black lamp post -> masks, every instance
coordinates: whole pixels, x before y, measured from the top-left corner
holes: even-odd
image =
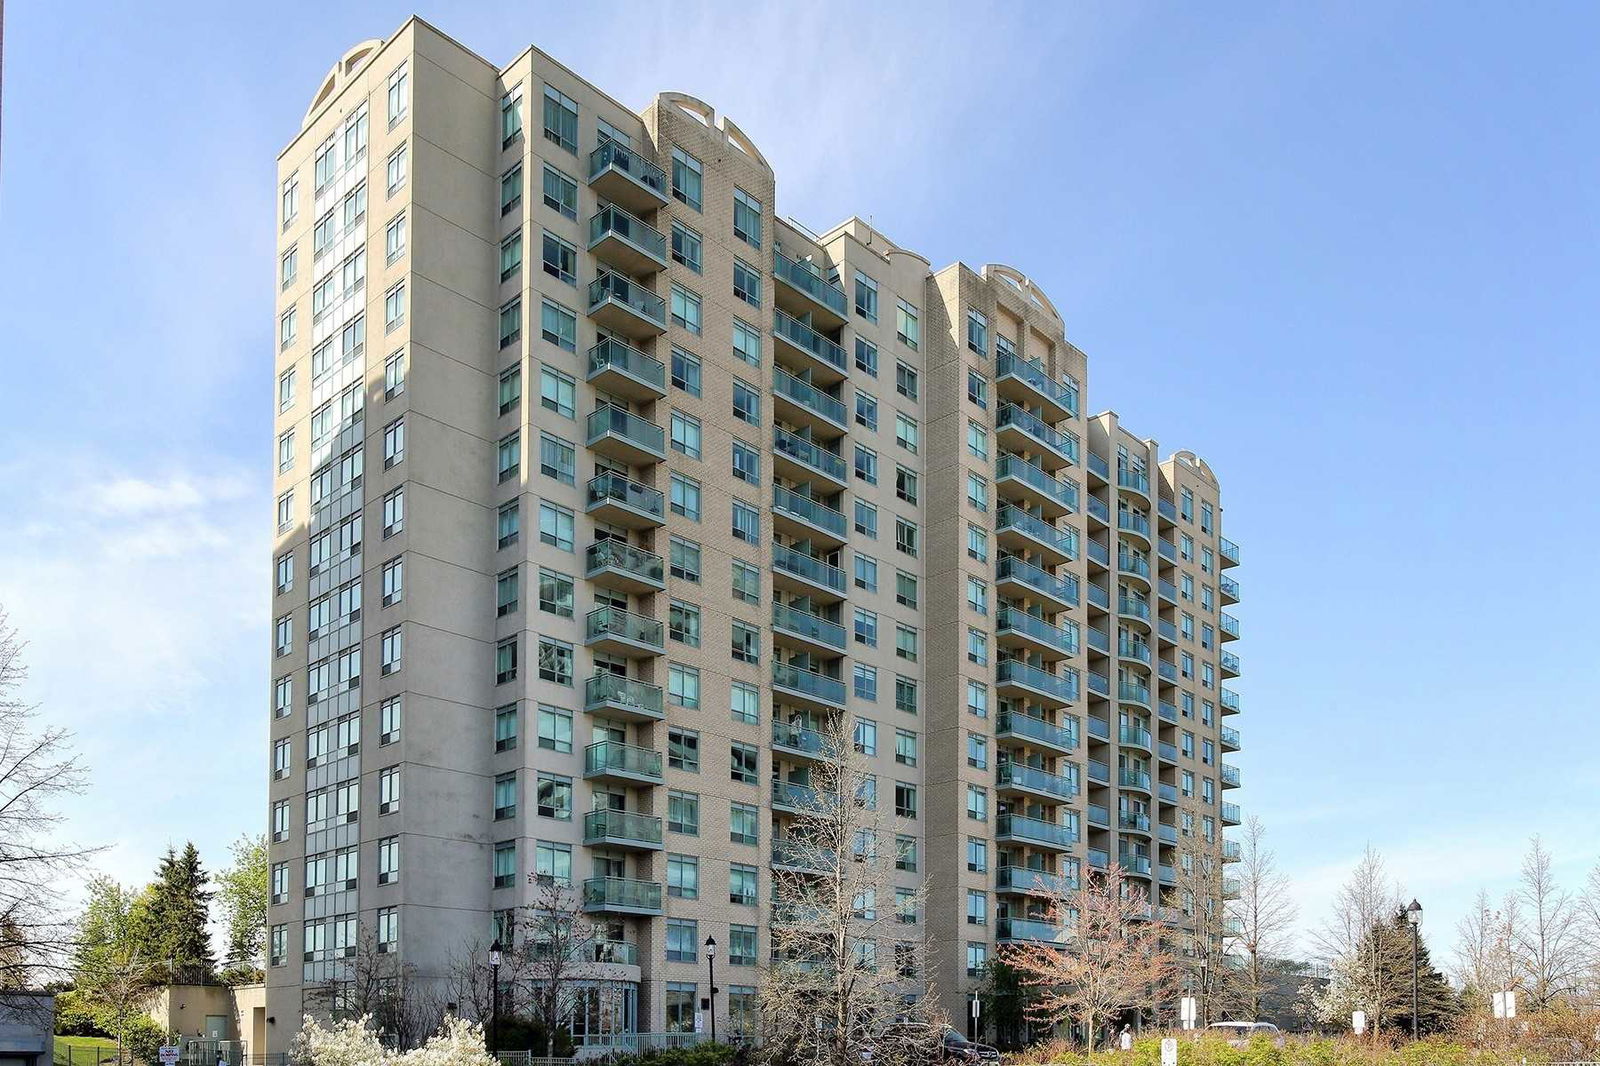
[[[1411,1024],[1413,1040],[1417,1040],[1419,1035],[1419,932],[1422,919],[1423,908],[1417,900],[1413,900],[1403,913],[1411,929],[1413,953],[1413,978],[1412,1013]]]
[[[713,936],[708,936],[704,943],[708,966],[708,979],[710,992],[709,999],[709,1022],[710,1038],[712,1043],[716,1043],[715,1014],[715,1000],[718,989],[715,984],[714,965],[717,943]]]
[[[491,971],[491,1000],[490,1055],[498,1056],[498,1023],[500,987],[498,977],[501,958],[501,942],[497,938],[489,949],[488,960]]]

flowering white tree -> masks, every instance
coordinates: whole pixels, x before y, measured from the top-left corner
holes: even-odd
[[[482,1026],[456,1017],[447,1017],[440,1030],[419,1047],[403,1052],[392,1051],[382,1044],[369,1017],[341,1022],[325,1028],[308,1014],[295,1041],[295,1058],[312,1066],[495,1066],[494,1059],[486,1052]]]

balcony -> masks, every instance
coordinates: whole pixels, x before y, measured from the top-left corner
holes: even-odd
[[[1001,544],[1014,552],[1032,552],[1043,558],[1047,565],[1059,565],[1073,560],[1077,556],[1076,535],[1072,530],[1060,530],[1051,524],[1013,505],[1001,505],[997,511],[996,532]]]
[[[1110,562],[1109,546],[1091,538],[1087,543],[1087,555],[1090,562],[1104,568],[1109,568]]]
[[[1176,705],[1165,701],[1161,701],[1158,706],[1158,715],[1161,720],[1175,724],[1179,721],[1179,713]]]
[[[1161,884],[1166,885],[1175,885],[1177,882],[1177,875],[1174,867],[1166,864],[1160,864],[1157,868],[1157,876]]]
[[[1179,830],[1174,824],[1160,823],[1156,827],[1158,837],[1161,843],[1171,846],[1176,846],[1179,842]]]
[[[600,586],[634,594],[642,594],[665,590],[665,572],[663,559],[659,556],[621,541],[607,539],[595,542],[586,551],[586,578]]]
[[[1157,756],[1159,760],[1166,763],[1175,764],[1178,760],[1178,749],[1175,744],[1166,741],[1162,741],[1157,743]]]
[[[1086,852],[1086,862],[1091,868],[1100,869],[1107,869],[1109,865],[1109,853],[1103,849],[1089,848]]]
[[[1091,669],[1088,673],[1087,687],[1090,693],[1109,698],[1110,692],[1110,679],[1105,673]],[[1093,724],[1091,724],[1091,735],[1095,735],[1095,730]],[[1091,718],[1091,723],[1097,721]]]
[[[774,466],[776,473],[796,482],[804,482],[820,477],[831,483],[831,487],[842,490],[848,487],[850,472],[846,459],[813,441],[775,425],[773,433]]]
[[[1077,795],[1078,788],[1075,782],[1069,778],[1033,767],[1008,761],[997,768],[997,791],[1002,793],[1019,792],[1052,802],[1068,801]]]
[[[806,540],[832,547],[842,546],[847,538],[849,526],[846,516],[841,512],[820,501],[781,485],[773,485],[772,508],[776,525],[787,535],[798,540]]]
[[[657,686],[606,671],[602,671],[588,679],[585,686],[585,711],[623,720],[643,722],[661,721],[664,717],[663,689]]]
[[[1157,509],[1160,519],[1170,524],[1175,524],[1178,520],[1178,513],[1175,504],[1170,500],[1163,497],[1157,500]]]
[[[1090,781],[1108,785],[1110,778],[1109,766],[1103,761],[1096,759],[1090,759],[1087,764]],[[1090,718],[1091,725],[1095,720]]]
[[[1014,452],[1032,452],[1039,467],[1052,472],[1077,462],[1078,442],[1076,438],[1059,432],[1023,408],[1013,404],[1005,404],[998,413],[996,420],[996,433],[1002,447]]]
[[[1240,699],[1237,693],[1223,686],[1219,693],[1219,703],[1223,714],[1235,714],[1241,711]]]
[[[1158,782],[1157,794],[1161,802],[1174,805],[1178,803],[1179,797],[1179,793],[1176,785]]]
[[[1232,878],[1224,878],[1222,881],[1222,896],[1224,900],[1236,900],[1240,898],[1240,880]]]
[[[1231,577],[1225,574],[1219,574],[1218,585],[1223,606],[1237,604],[1240,600],[1241,595],[1239,583]]]
[[[997,686],[1003,694],[1018,695],[1046,707],[1062,707],[1074,702],[1079,695],[1076,672],[1061,676],[1014,659],[1005,659],[998,664],[996,675]]]
[[[638,966],[638,950],[636,944],[624,941],[597,939],[588,943],[584,956],[585,961],[605,965]]]
[[[1117,483],[1119,489],[1149,497],[1149,479],[1146,471],[1123,465],[1119,463],[1117,471]]]
[[[842,288],[829,282],[811,263],[792,259],[780,249],[774,249],[773,273],[779,283],[774,294],[776,303],[795,317],[811,314],[813,322],[827,330],[837,329],[848,320],[848,301]]]
[[[1151,652],[1147,643],[1125,639],[1119,639],[1118,646],[1118,654],[1120,658],[1128,659],[1142,663],[1147,666],[1151,664]]]
[[[1157,619],[1157,630],[1161,640],[1171,644],[1177,644],[1179,637],[1178,627],[1173,623],[1164,619]]]
[[[627,147],[606,138],[590,155],[589,185],[604,199],[636,211],[653,211],[667,204],[669,197],[669,185],[664,171]]]
[[[1220,746],[1224,752],[1238,752],[1241,747],[1241,736],[1238,729],[1228,726],[1220,726],[1219,731]]]
[[[583,819],[583,841],[586,846],[603,846],[636,851],[656,851],[662,849],[662,820],[658,817],[617,810],[602,809],[589,812]]]
[[[1123,679],[1118,682],[1118,697],[1119,701],[1143,706],[1147,708],[1152,706],[1151,696],[1149,686],[1140,682]]]
[[[997,936],[1000,941],[1036,941],[1064,946],[1071,940],[1071,934],[1067,929],[1055,925],[1047,921],[1023,918],[1005,917],[996,920]]]
[[[1221,651],[1219,658],[1221,673],[1224,679],[1239,677],[1241,664],[1239,656],[1229,651]]]
[[[585,748],[585,778],[626,785],[660,785],[663,779],[661,754],[654,750],[615,741],[600,741]]]
[[[1226,789],[1239,788],[1242,783],[1239,767],[1224,763],[1219,768],[1219,780],[1222,787]]]
[[[847,646],[847,631],[842,625],[819,616],[775,601],[772,607],[772,624],[776,634],[793,640],[807,650],[830,656],[844,653]]]
[[[1178,551],[1176,545],[1170,541],[1163,538],[1157,538],[1157,548],[1160,558],[1169,563],[1178,563]]]
[[[1148,856],[1128,853],[1118,854],[1118,863],[1127,873],[1148,878],[1151,874],[1151,861]]]
[[[1133,533],[1148,542],[1151,538],[1149,520],[1144,516],[1120,507],[1117,516],[1117,524],[1120,531]]]
[[[1107,720],[1091,713],[1087,719],[1087,726],[1090,737],[1096,740],[1109,741],[1111,734],[1111,730]],[[1109,776],[1100,778],[1102,780],[1109,780]]]
[[[1235,840],[1224,840],[1222,848],[1222,858],[1224,862],[1237,862],[1242,860],[1242,846],[1240,842]]]
[[[662,233],[615,204],[606,204],[591,218],[588,248],[600,262],[633,276],[646,275],[667,268],[667,239]]]
[[[1109,656],[1110,652],[1110,639],[1108,631],[1097,626],[1089,626],[1087,630],[1087,643],[1090,649]]]
[[[833,871],[837,865],[835,854],[817,846],[794,840],[778,839],[773,841],[771,854],[773,867],[814,874],[826,874]]]
[[[1088,586],[1087,599],[1088,603],[1103,610],[1109,610],[1110,602],[1109,593],[1105,587],[1097,582],[1091,581]]]
[[[633,529],[658,527],[664,523],[664,496],[660,491],[632,481],[620,474],[607,471],[596,476],[587,483],[586,513],[600,521]]]
[[[1152,750],[1152,736],[1148,729],[1136,723],[1119,723],[1119,742],[1121,746],[1141,749],[1147,751]]]
[[[1087,817],[1090,827],[1106,829],[1110,829],[1110,817],[1108,807],[1103,804],[1096,804],[1092,803],[1087,805]]]
[[[1229,802],[1220,804],[1220,814],[1222,823],[1226,826],[1238,826],[1241,822],[1241,812],[1238,804]]]
[[[586,912],[645,915],[662,915],[662,889],[659,883],[614,877],[603,877],[584,880],[582,889],[583,907]]]
[[[1219,627],[1222,640],[1235,640],[1240,638],[1240,624],[1237,618],[1225,612],[1220,612]]]
[[[1090,474],[1102,484],[1108,483],[1109,477],[1109,464],[1105,458],[1092,452],[1086,458],[1086,468]]]
[[[1076,636],[1018,608],[1003,605],[996,614],[996,634],[1002,645],[1018,645],[1051,661],[1058,660],[1075,654],[1078,650]]]
[[[995,383],[997,392],[1004,398],[1026,407],[1039,406],[1048,421],[1059,421],[1076,416],[1079,408],[1078,390],[1075,385],[1053,381],[1042,367],[1014,355],[1000,355],[995,362]]]
[[[845,599],[847,582],[844,571],[803,552],[774,543],[772,565],[774,584],[778,587],[804,595],[819,595],[831,603]]]
[[[588,315],[595,323],[608,331],[632,338],[650,338],[664,334],[667,326],[665,301],[645,286],[625,276],[609,271],[600,271],[588,288]]]
[[[1118,614],[1123,617],[1135,619],[1148,624],[1150,619],[1150,609],[1148,601],[1131,596],[1123,595],[1118,597]]]
[[[1118,773],[1118,786],[1125,789],[1135,789],[1150,793],[1152,784],[1150,774],[1146,771],[1127,767],[1120,767]]]
[[[840,709],[846,705],[847,691],[845,683],[817,672],[780,662],[774,662],[772,668],[772,684],[776,694],[793,703],[829,711]]]
[[[1127,551],[1118,551],[1118,570],[1121,575],[1134,577],[1142,581],[1148,586],[1150,579],[1150,566],[1147,558],[1140,554]]]
[[[995,466],[996,486],[1008,495],[1040,509],[1045,518],[1052,520],[1074,513],[1077,507],[1078,486],[1069,480],[1059,479],[1017,455],[1003,454]]]
[[[996,871],[996,890],[1001,893],[1017,893],[1057,897],[1069,894],[1079,889],[1077,881],[1070,875],[1016,866],[999,866]]]
[[[1169,603],[1176,604],[1178,601],[1178,594],[1176,585],[1172,582],[1164,578],[1158,579],[1158,592],[1161,599]]]
[[[1118,810],[1118,829],[1122,832],[1134,832],[1149,835],[1152,827],[1150,818],[1147,814],[1129,810]]]
[[[1219,553],[1222,558],[1222,566],[1227,567],[1239,565],[1240,561],[1240,553],[1238,545],[1224,537],[1219,537]]]
[[[665,459],[665,433],[661,426],[612,404],[603,403],[587,416],[587,445],[590,450],[631,466],[660,462]]]
[[[1173,663],[1166,660],[1160,660],[1157,665],[1158,675],[1163,682],[1175,684],[1180,680],[1178,667]]]
[[[652,657],[664,653],[664,628],[661,621],[610,606],[603,606],[592,611],[586,616],[585,645],[599,653],[616,655],[634,659]]]
[[[1016,741],[1062,754],[1069,754],[1077,747],[1077,730],[1070,724],[1054,724],[1033,716],[1002,709],[996,718],[996,739]]]
[[[1071,827],[1043,820],[1012,814],[1001,814],[996,819],[996,841],[1022,843],[1032,846],[1063,851],[1069,850],[1077,841],[1077,833]]]
[[[772,745],[778,753],[794,758],[808,761],[832,758],[831,746],[827,735],[817,730],[798,724],[791,724],[780,721],[773,721],[771,731]]]
[[[1086,511],[1090,518],[1109,526],[1111,519],[1111,514],[1109,506],[1105,501],[1090,493],[1087,497]]]
[[[607,337],[589,350],[586,380],[605,393],[622,396],[634,401],[650,401],[666,396],[666,371],[662,363],[617,339]]]
[[[773,780],[771,790],[771,803],[773,808],[791,813],[815,813],[825,809],[834,801],[833,795],[824,793],[810,786],[790,781]]]
[[[849,373],[849,364],[844,348],[817,331],[780,310],[774,310],[774,335],[779,342],[778,352],[787,351],[798,358],[798,365],[829,384],[843,380]]]
[[[1047,610],[1064,611],[1076,606],[1079,601],[1077,578],[1070,576],[1058,577],[1019,557],[1004,555],[997,561],[996,578],[1000,593],[1011,597],[1040,601]]]
[[[778,366],[774,371],[774,400],[777,415],[784,421],[794,425],[808,428],[815,434],[826,434],[828,439],[834,439],[848,431],[849,423],[845,405],[841,401]]]

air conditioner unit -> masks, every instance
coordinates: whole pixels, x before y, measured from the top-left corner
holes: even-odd
[[[398,801],[390,801],[379,804],[379,814],[385,814],[391,813],[398,808]]]
[[[358,887],[357,880],[352,878],[353,879],[347,879],[344,883],[344,890],[349,891],[355,890]]]
[[[386,871],[378,873],[377,884],[390,884],[393,877],[392,873]]]
[[[358,819],[359,810],[353,810],[346,813],[345,818],[346,823],[355,823]]]

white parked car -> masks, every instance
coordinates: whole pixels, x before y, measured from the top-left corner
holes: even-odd
[[[1275,1024],[1264,1022],[1226,1021],[1211,1024],[1208,1029],[1227,1038],[1231,1046],[1244,1047],[1255,1037],[1262,1036],[1270,1038],[1276,1046],[1281,1047],[1284,1043],[1281,1031]]]

